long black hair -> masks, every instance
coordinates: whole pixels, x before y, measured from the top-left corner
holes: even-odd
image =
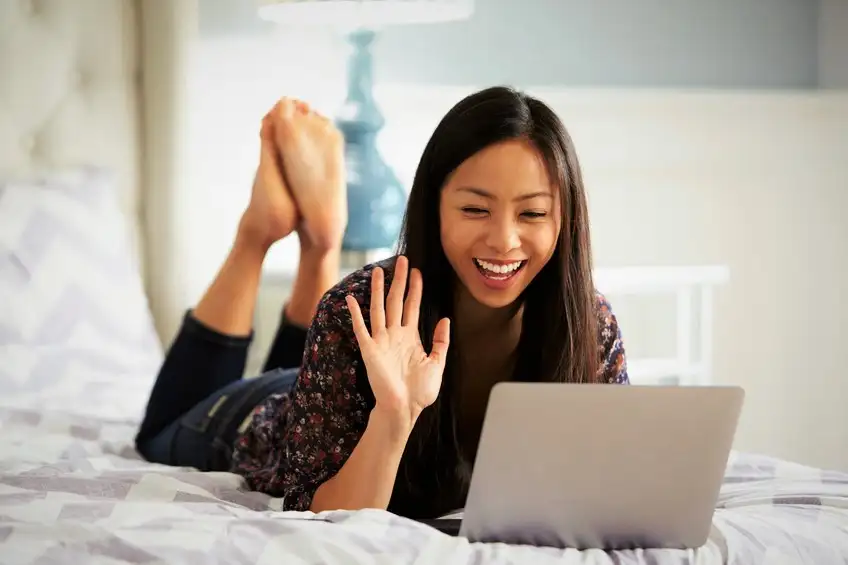
[[[411,189],[398,248],[423,275],[423,293],[419,327],[425,351],[430,351],[434,329],[439,319],[452,316],[454,293],[458,281],[441,246],[439,209],[442,189],[450,174],[464,161],[487,146],[508,140],[527,139],[545,160],[550,179],[558,186],[563,223],[553,257],[529,285],[522,298],[524,306],[522,330],[518,346],[515,379],[560,382],[595,382],[599,361],[595,289],[593,283],[588,211],[579,162],[570,136],[557,115],[541,101],[515,89],[499,86],[473,93],[454,106],[439,123],[424,150]],[[435,514],[464,504],[472,463],[457,441],[456,408],[453,394],[457,349],[451,344],[440,393],[434,404],[422,412],[408,443],[397,480],[407,482],[407,489],[415,501],[415,505],[397,501],[407,514]]]

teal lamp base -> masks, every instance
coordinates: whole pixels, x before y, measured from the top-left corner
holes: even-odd
[[[348,224],[343,241],[343,249],[351,251],[367,251],[392,248],[396,244],[400,231],[406,206],[407,194],[397,177],[379,153],[376,142],[377,136],[384,124],[384,119],[375,102],[373,95],[373,68],[370,48],[375,36],[374,31],[355,31],[348,36],[353,49],[349,64],[348,90],[346,99],[336,123],[344,135],[348,185]]]

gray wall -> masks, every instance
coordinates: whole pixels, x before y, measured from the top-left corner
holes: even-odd
[[[820,0],[819,49],[819,87],[826,89],[848,89],[848,0]]]
[[[378,78],[381,82],[429,83],[473,86],[503,82],[527,86],[556,85],[610,87],[779,88],[815,88],[818,84],[819,0],[477,0],[473,19],[462,22],[386,29],[375,49]],[[241,0],[201,0],[200,32],[208,36],[261,34],[270,28],[255,17],[254,2]]]

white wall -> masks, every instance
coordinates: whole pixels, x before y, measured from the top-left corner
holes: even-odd
[[[535,90],[558,111],[575,138],[589,186],[596,260],[598,266],[724,264],[731,267],[731,284],[718,292],[716,308],[715,381],[743,385],[749,392],[736,447],[763,452],[811,464],[848,470],[848,378],[845,373],[848,307],[841,291],[848,286],[848,224],[843,217],[848,205],[848,103],[847,93],[624,90],[572,90]],[[282,93],[302,96],[331,112],[341,99],[343,60],[328,64],[336,52],[292,55],[249,40],[207,41],[197,53],[191,85],[192,181],[184,197],[192,211],[181,226],[181,239],[192,252],[185,262],[192,296],[198,297],[216,270],[230,242],[240,210],[246,202],[256,154],[258,124],[264,110]],[[428,88],[385,86],[377,91],[389,124],[380,140],[386,154],[408,186],[424,143],[441,115],[471,88]],[[630,313],[624,338],[640,349],[647,336],[664,336],[664,306],[656,312],[619,302],[612,305]],[[269,261],[272,268],[289,268],[296,256],[293,245],[283,243]],[[276,317],[280,303],[262,303],[262,315]]]

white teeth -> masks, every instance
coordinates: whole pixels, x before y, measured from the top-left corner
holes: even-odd
[[[493,273],[502,274],[510,273],[521,267],[523,261],[518,261],[513,263],[498,265],[479,259],[475,259],[475,262],[482,268]]]

